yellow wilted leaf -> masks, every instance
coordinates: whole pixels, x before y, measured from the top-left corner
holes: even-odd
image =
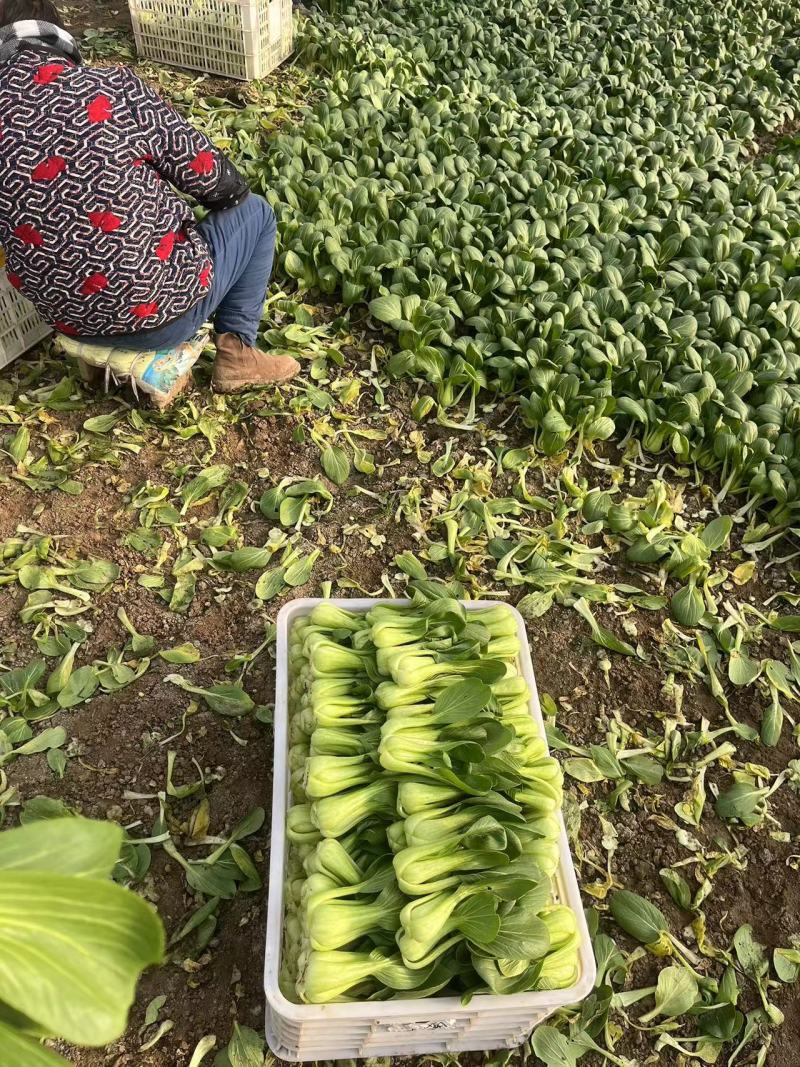
[[[210,823],[210,806],[207,798],[203,798],[198,805],[190,817],[188,827],[189,836],[193,840],[198,841],[204,839],[208,832]]]
[[[739,565],[733,570],[732,577],[735,584],[740,586],[746,584],[752,578],[756,568],[756,561],[749,561]]]

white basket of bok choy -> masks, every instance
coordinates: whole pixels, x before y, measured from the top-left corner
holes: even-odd
[[[418,582],[414,600],[295,600],[282,609],[278,622],[273,821],[265,977],[268,1039],[273,1052],[287,1060],[336,1059],[514,1047],[559,1007],[581,1001],[594,985],[595,967],[561,812],[561,771],[548,751],[523,619],[503,603],[444,599],[439,586]]]

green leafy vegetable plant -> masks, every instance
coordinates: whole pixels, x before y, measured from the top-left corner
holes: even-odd
[[[59,1037],[78,1045],[103,1046],[123,1034],[139,974],[147,967],[161,962],[164,949],[164,932],[154,909],[134,894],[109,880],[124,840],[120,827],[73,817],[39,821],[0,834],[0,1060],[16,1067],[52,1067],[67,1062],[39,1044],[44,1037]]]

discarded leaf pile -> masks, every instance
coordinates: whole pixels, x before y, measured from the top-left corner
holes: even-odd
[[[800,288],[797,219],[800,177],[790,150],[768,163],[755,155],[755,129],[777,127],[800,106],[800,48],[793,0],[693,3],[655,0],[635,9],[603,0],[483,3],[476,0],[351,1],[326,18],[317,11],[305,29],[303,59],[331,77],[302,123],[273,139],[263,160],[243,159],[253,181],[267,193],[279,214],[283,272],[305,288],[340,294],[347,305],[369,300],[373,318],[392,327],[400,342],[389,369],[428,377],[445,407],[482,389],[518,394],[522,416],[543,452],[559,453],[570,440],[603,440],[616,430],[634,433],[647,449],[722,471],[727,485],[775,507],[778,519],[796,512],[800,462],[795,443],[800,421]]]
[[[528,687],[516,668],[519,646],[514,617],[503,607],[467,611],[456,601],[439,597],[428,602],[418,590],[419,606],[410,609],[379,606],[360,614],[321,604],[294,626],[290,640],[292,805],[288,817],[290,852],[282,978],[286,992],[310,1003],[392,996],[403,990],[418,998],[441,991],[509,993],[572,987],[579,977],[577,920],[571,909],[553,901],[552,877],[558,868],[561,771],[530,715]]]

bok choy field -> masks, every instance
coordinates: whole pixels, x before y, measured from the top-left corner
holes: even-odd
[[[135,68],[225,149],[278,214],[280,247],[259,343],[302,360],[303,376],[281,391],[212,395],[210,353],[196,367],[194,388],[163,414],[139,407],[130,393],[94,394],[48,342],[0,372],[0,819],[3,829],[75,813],[113,821],[125,830],[113,878],[157,907],[167,934],[166,961],[143,976],[125,1035],[101,1048],[52,1047],[75,1067],[261,1067],[273,1059],[264,1047],[262,978],[277,610],[293,596],[399,596],[437,589],[452,597],[497,599],[517,606],[525,618],[552,751],[563,767],[565,816],[598,966],[597,987],[581,1006],[558,1013],[518,1051],[425,1057],[413,1067],[654,1067],[796,1067],[800,1037],[800,11],[791,0],[621,0],[404,0],[329,0],[296,11],[296,55],[264,82],[238,86],[139,64]],[[64,11],[93,62],[135,62],[127,18],[106,3],[80,2]]]

